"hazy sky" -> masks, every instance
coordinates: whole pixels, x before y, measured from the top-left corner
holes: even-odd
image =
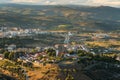
[[[95,5],[95,6],[99,5],[97,6],[102,5],[109,6],[120,7],[120,0],[0,0],[0,3],[21,3],[34,4],[38,4],[47,5],[51,5],[64,4],[71,4],[84,5]]]

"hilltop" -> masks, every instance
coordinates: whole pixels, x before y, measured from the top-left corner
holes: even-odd
[[[95,31],[99,30],[106,31],[115,31],[120,29],[120,12],[120,8],[116,8],[107,6],[103,6],[95,7],[87,6],[69,5],[31,5],[13,4],[1,4],[0,7],[0,26],[16,27],[29,28],[39,28],[43,30],[68,30],[85,31]]]

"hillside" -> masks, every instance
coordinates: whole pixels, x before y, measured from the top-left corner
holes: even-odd
[[[49,6],[41,5],[27,5],[9,4],[0,4],[0,26],[18,27],[27,28],[39,28],[45,30],[73,30],[82,31],[80,30],[89,31],[94,31],[98,30],[107,31],[113,31],[120,30],[120,8],[115,8],[107,6],[92,7],[86,6],[68,5],[61,6],[61,5],[56,6],[48,5]]]
[[[6,75],[0,73],[0,79],[3,80],[15,80],[15,79]]]

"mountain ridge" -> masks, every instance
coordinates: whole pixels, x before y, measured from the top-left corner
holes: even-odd
[[[120,14],[120,8],[111,7],[107,6],[91,7],[87,6],[69,5],[31,5],[13,4],[2,4],[4,5],[0,5],[0,25],[6,24],[6,26],[14,26],[26,28],[39,28],[45,30],[79,30],[93,30],[93,31],[95,30],[112,31],[120,29]],[[109,30],[108,29],[109,27]]]

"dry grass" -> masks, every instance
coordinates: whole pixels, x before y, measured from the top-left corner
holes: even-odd
[[[37,68],[33,69],[35,70],[28,71],[28,76],[31,78],[28,80],[54,80],[54,78],[59,74],[55,71],[57,70],[57,66],[56,65],[46,64],[46,66],[43,66],[41,63],[38,68],[38,65]],[[52,70],[55,69],[54,71]]]
[[[98,46],[107,48],[111,46],[112,45],[119,45],[120,47],[120,41],[113,41],[109,40],[111,41],[99,41],[87,42],[85,43],[93,46]]]

